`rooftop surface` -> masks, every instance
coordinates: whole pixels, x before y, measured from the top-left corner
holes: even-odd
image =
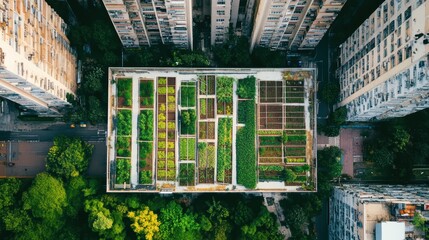
[[[109,68],[109,88],[107,176],[107,191],[148,192],[235,192],[250,191],[261,192],[314,191],[316,183],[315,142],[315,83],[315,69],[205,69],[183,68]]]

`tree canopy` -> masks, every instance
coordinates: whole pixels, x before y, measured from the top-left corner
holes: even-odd
[[[54,145],[50,149],[46,161],[46,170],[53,175],[65,178],[75,177],[85,173],[86,171],[92,156],[93,145],[91,145],[77,138],[71,138],[62,136],[54,139]]]

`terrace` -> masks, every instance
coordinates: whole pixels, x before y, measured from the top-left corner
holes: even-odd
[[[315,190],[315,147],[313,138],[315,129],[314,106],[314,69],[192,69],[143,68],[111,68],[109,74],[109,102],[107,178],[107,192],[250,192],[271,191],[290,192]]]

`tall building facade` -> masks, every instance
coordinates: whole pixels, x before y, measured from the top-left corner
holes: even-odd
[[[22,105],[24,109],[34,110],[40,115],[59,115],[63,108],[70,105],[66,100],[66,94],[74,94],[76,87],[76,58],[75,53],[71,48],[65,33],[67,26],[54,10],[43,0],[28,0],[22,1],[0,0],[0,96]]]
[[[255,6],[257,2],[256,0],[211,0],[211,44],[221,44],[228,40],[229,34],[241,35],[250,37],[250,35]]]
[[[300,50],[311,50],[315,48],[328,30],[333,22],[334,21],[344,5],[347,0],[325,0],[317,2],[319,5],[317,10],[311,9],[309,11],[307,19],[304,21],[309,21],[311,24],[305,24],[305,29],[300,30],[302,31],[298,40],[300,44],[298,48]]]
[[[256,17],[254,22],[250,45],[251,45],[251,51],[257,46],[266,47],[278,50],[295,50],[306,49],[310,50],[315,48],[347,0],[327,0],[323,1],[305,0],[268,0],[266,1],[260,1],[256,11]]]
[[[424,233],[414,226],[412,222],[414,216],[418,214],[423,217],[429,218],[429,189],[427,185],[362,185],[344,185],[340,187],[335,187],[333,194],[329,202],[329,240],[378,240],[385,239],[394,240],[399,239],[403,240],[405,235],[411,239],[424,239]],[[391,238],[386,238],[389,234]],[[395,233],[392,237],[391,233]]]
[[[160,44],[173,44],[182,48],[189,49],[193,49],[192,22],[192,1],[186,0],[173,0],[169,1],[157,0],[102,0],[105,6],[118,35],[124,47],[129,47],[148,46]]]
[[[401,1],[385,0],[370,16],[340,47],[339,67],[336,74],[340,81],[341,90],[339,106],[347,106],[349,121],[365,121],[404,116],[422,109],[429,107],[429,69],[428,65],[429,41],[429,22],[426,17],[429,13],[429,3],[423,0],[409,1]]]

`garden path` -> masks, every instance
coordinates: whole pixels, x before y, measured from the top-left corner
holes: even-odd
[[[133,77],[132,86],[132,127],[131,150],[131,176],[130,183],[132,188],[138,184],[138,144],[137,140],[138,134],[137,128],[138,128],[139,103],[139,79],[135,76]]]

